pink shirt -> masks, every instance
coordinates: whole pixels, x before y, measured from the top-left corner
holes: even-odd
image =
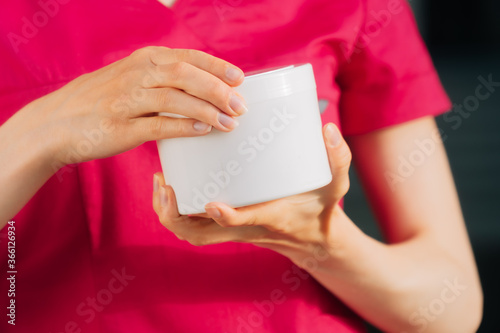
[[[364,332],[362,320],[310,276],[279,254],[247,244],[230,243],[196,248],[178,239],[160,224],[151,204],[152,174],[161,170],[155,143],[149,142],[133,150],[110,158],[65,167],[52,177],[15,218],[16,224],[16,326],[8,325],[5,313],[1,313],[0,332],[222,332],[233,333],[282,332]],[[321,119],[339,124],[346,135],[364,133],[426,115],[441,113],[450,107],[405,0],[179,0],[171,10],[154,0],[88,0],[84,1],[54,0],[30,1],[13,1],[0,14],[0,125],[25,104],[58,88],[81,74],[92,71],[128,55],[135,49],[149,45],[199,49],[225,59],[246,70],[309,62],[315,70],[319,98],[329,103]],[[7,272],[7,238],[1,237],[0,272]],[[0,281],[0,301],[5,312],[10,300],[7,296],[8,280]]]

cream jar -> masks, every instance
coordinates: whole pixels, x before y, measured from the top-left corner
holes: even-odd
[[[159,154],[166,182],[174,188],[180,214],[192,214],[205,212],[204,205],[210,202],[222,202],[234,207],[239,207],[273,200],[313,190],[324,186],[331,182],[332,178],[325,145],[322,136],[322,128],[313,70],[309,64],[264,71],[246,76],[243,83],[234,89],[244,97],[249,111],[238,118],[239,126],[229,133],[219,131],[215,129],[205,136],[198,137],[166,139],[158,141]]]

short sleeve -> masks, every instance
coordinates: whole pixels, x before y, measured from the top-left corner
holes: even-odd
[[[405,0],[365,0],[365,15],[360,28],[356,30],[357,36],[353,44],[344,48],[345,61],[340,66],[336,79],[341,91],[339,106],[340,119],[344,135],[352,135],[361,134],[428,115],[437,115],[450,109],[451,105],[448,97],[443,88],[425,45],[418,31],[411,9]]]

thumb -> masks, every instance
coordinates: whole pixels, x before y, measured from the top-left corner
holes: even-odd
[[[326,147],[333,179],[332,183],[334,188],[333,193],[337,199],[341,199],[347,192],[349,188],[349,177],[348,173],[352,157],[351,152],[346,142],[342,136],[337,126],[333,123],[329,123],[323,127],[323,135]]]

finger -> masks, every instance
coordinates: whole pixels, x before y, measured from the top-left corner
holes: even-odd
[[[195,217],[210,218],[210,217],[205,211],[204,213],[188,214],[187,216],[191,217]]]
[[[171,186],[166,185],[162,172],[154,173],[153,179],[154,183],[153,188],[153,206],[161,224],[175,234],[181,241],[186,239],[181,235],[186,233],[184,232],[179,232],[179,227],[185,230],[186,224],[189,220],[189,218],[182,216],[178,213],[175,194]]]
[[[166,185],[163,173],[159,172],[154,174],[153,179],[153,206],[155,211],[159,216],[161,221],[172,221],[181,217],[177,209],[177,204],[175,196],[173,189],[170,185]]]
[[[178,211],[178,209],[175,194],[172,187],[169,185],[160,185],[160,203],[163,209],[163,213],[162,217],[167,221],[174,221],[179,218],[182,217]]]
[[[183,118],[173,118],[165,116],[154,116],[152,117],[146,117],[134,119],[129,133],[144,142],[149,141],[173,138],[182,137],[193,137],[202,136],[210,133],[212,128],[211,126],[193,119]]]
[[[225,204],[217,202],[212,202],[206,205],[205,209],[208,215],[222,227],[263,227],[270,231],[279,232],[284,232],[284,227],[280,222],[280,215],[283,208],[281,205],[281,201],[277,200],[270,203],[264,203],[235,209]]]
[[[172,87],[176,88],[201,99],[207,101],[222,111],[229,115],[236,116],[244,114],[247,110],[245,103],[242,97],[238,94],[227,84],[218,77],[187,62],[177,62],[163,65],[158,65],[155,69],[155,78],[148,83],[145,81],[145,88]]]
[[[163,208],[161,203],[160,194],[160,188],[165,185],[164,176],[163,178],[163,173],[159,172],[158,172],[153,175],[153,176],[153,207],[155,211],[159,217],[162,212]]]
[[[153,175],[153,193],[152,200],[153,208],[157,215],[160,215],[161,211],[161,208],[159,194],[159,174],[161,173],[157,173]]]
[[[196,246],[200,246],[216,244],[228,242],[237,242],[252,243],[261,238],[265,231],[266,230],[256,227],[224,228],[222,227],[211,219],[203,219],[199,218],[196,220],[191,220],[183,226],[182,226],[184,230],[176,232],[177,237],[187,241],[191,244]]]
[[[153,205],[161,224],[173,233],[181,240],[186,240],[195,245],[204,245],[218,242],[214,239],[220,239],[220,236],[216,238],[208,236],[206,232],[200,233],[200,229],[209,226],[206,224],[212,220],[198,218],[191,218],[180,215],[177,209],[177,205],[174,192],[171,186],[165,185],[162,173],[158,173],[154,175],[154,186],[155,190],[153,196]],[[216,225],[212,221],[211,224]],[[221,228],[218,224],[217,228]]]
[[[212,202],[204,206],[205,210],[208,216],[218,223],[221,227],[227,227],[255,226],[257,222],[255,215],[246,214],[241,210],[237,210],[225,204],[216,202]]]
[[[177,204],[174,191],[171,186],[165,184],[162,173],[156,173],[154,176],[154,182],[153,205],[161,223],[168,229],[174,233],[179,239],[187,241],[193,245],[199,246],[213,244],[222,243],[231,241],[248,242],[257,238],[262,231],[248,228],[237,228],[229,229],[223,228],[211,219],[194,217],[192,218],[180,215],[177,209]]]
[[[244,74],[242,70],[228,62],[201,51],[188,49],[171,49],[163,47],[149,47],[141,50],[147,55],[152,63],[159,65],[167,64],[175,62],[187,62],[201,69],[214,75],[231,86],[236,86],[242,83],[244,76]]]
[[[333,178],[333,195],[338,199],[342,198],[347,192],[349,188],[349,177],[348,173],[350,166],[352,157],[351,152],[346,142],[342,136],[337,126],[333,123],[329,123],[323,127],[323,134],[328,155],[330,167]]]
[[[139,115],[149,114],[152,112],[164,112],[176,114],[190,118],[196,119],[211,125],[221,131],[228,132],[238,126],[238,121],[232,117],[222,112],[212,104],[177,89],[173,88],[164,88],[160,89],[144,89],[145,97],[137,107],[136,113]]]

